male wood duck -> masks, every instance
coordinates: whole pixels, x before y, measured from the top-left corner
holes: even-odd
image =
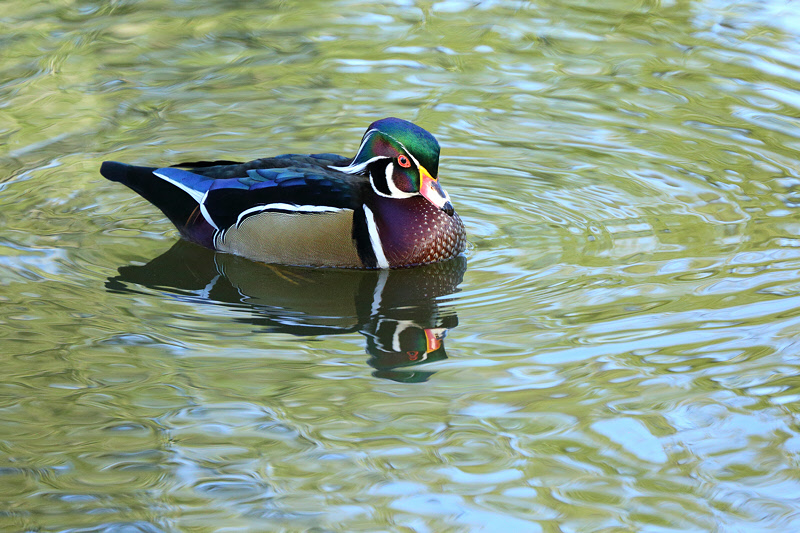
[[[175,225],[185,238],[208,248],[239,255],[261,262],[303,266],[379,269],[415,266],[445,260],[463,253],[466,242],[464,226],[438,181],[439,144],[429,132],[405,120],[386,118],[372,123],[365,133],[355,157],[351,159],[332,154],[284,155],[241,163],[226,161],[186,163],[164,168],[139,167],[115,162],[104,162],[101,168],[102,175],[129,187],[159,208]]]

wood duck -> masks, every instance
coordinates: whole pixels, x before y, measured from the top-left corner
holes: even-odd
[[[115,162],[104,162],[101,168],[102,175],[129,187],[159,208],[173,222],[184,238],[211,249],[243,256],[260,262],[302,266],[380,269],[415,266],[445,260],[463,253],[466,242],[464,226],[438,179],[439,144],[429,132],[405,120],[385,117],[367,128],[355,157],[351,159],[332,154],[284,155],[241,163],[223,161],[186,163],[164,168],[139,167]]]

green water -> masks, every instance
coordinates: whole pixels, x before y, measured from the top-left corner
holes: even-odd
[[[0,531],[329,531],[756,532],[800,530],[800,10],[792,2],[596,2],[436,1],[357,2],[8,1],[0,12],[0,375]],[[161,213],[130,191],[98,175],[103,159],[155,165],[198,159],[243,159],[286,153],[331,152],[353,155],[366,125],[387,115],[413,120],[433,133],[442,145],[440,176],[468,230],[470,245],[465,262],[386,274],[276,268],[187,246]],[[425,329],[447,334],[439,350],[424,358]]]

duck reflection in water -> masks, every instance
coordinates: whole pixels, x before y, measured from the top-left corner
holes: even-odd
[[[339,334],[357,332],[365,336],[369,364],[376,369],[372,375],[401,382],[424,382],[435,372],[418,370],[417,365],[447,359],[443,340],[447,331],[457,326],[458,319],[449,296],[456,292],[466,270],[466,259],[460,256],[448,261],[407,269],[371,271],[299,268],[261,264],[232,255],[214,252],[180,239],[169,251],[141,266],[130,265],[118,268],[119,275],[108,279],[106,286],[110,292],[137,293],[136,285],[168,291],[189,299],[248,307],[247,317],[235,319],[262,327],[269,331],[302,336]]]

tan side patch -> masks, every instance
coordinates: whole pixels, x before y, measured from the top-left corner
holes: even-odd
[[[347,209],[334,212],[308,212],[304,213],[266,212],[252,215],[244,219],[239,227],[234,226],[228,229],[217,243],[219,250],[243,256],[260,262],[297,265],[329,266],[359,268],[363,266],[358,256],[352,237],[353,211]]]

